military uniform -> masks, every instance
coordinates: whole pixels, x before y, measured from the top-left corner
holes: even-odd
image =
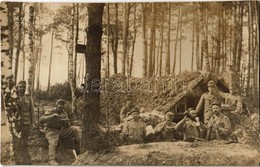
[[[160,140],[167,141],[171,141],[175,139],[180,139],[182,135],[181,136],[180,132],[176,131],[175,126],[176,128],[176,123],[173,122],[167,123],[167,121],[164,121],[159,124],[157,125],[156,126],[154,129],[155,134],[159,134],[159,136]]]
[[[135,122],[137,121],[130,120],[132,121],[127,122],[124,127],[121,134],[127,141],[128,144],[137,144],[144,143],[144,142],[146,135],[146,124],[140,121]]]
[[[242,100],[240,96],[235,95],[228,93],[223,93],[221,94],[224,99],[225,99],[224,102],[225,106],[227,107],[223,108],[227,111],[232,112],[232,111],[236,113],[241,113],[242,111]]]
[[[24,91],[22,94],[18,94],[19,100],[19,118],[20,118],[18,127],[17,128],[18,134],[20,131],[21,136],[22,137],[18,139],[14,134],[13,143],[14,141],[14,158],[17,165],[30,165],[31,163],[31,158],[29,153],[28,144],[28,139],[30,134],[30,130],[32,126],[35,122],[34,106],[32,98],[28,95],[24,95]],[[17,86],[24,86],[24,90],[26,86],[26,81],[19,81]]]
[[[127,118],[130,114],[131,110],[134,106],[130,103],[129,105],[126,105],[121,109],[120,114],[120,123],[122,123],[128,120]]]
[[[231,123],[229,117],[228,117],[223,114],[220,114],[222,115],[218,117],[214,115],[215,116],[212,116],[208,124],[207,136],[207,140],[215,140],[213,139],[222,140],[228,140],[228,138],[231,133]],[[218,130],[217,126],[220,127]]]
[[[58,113],[57,109],[54,109],[50,111],[45,113],[40,119],[40,123],[43,124],[44,124],[45,128],[44,131],[49,142],[49,161],[52,162],[56,162],[55,159],[56,155],[55,153],[56,147],[58,143],[59,138],[66,138],[73,137],[75,141],[77,146],[76,151],[79,154],[80,135],[78,131],[75,127],[71,126],[70,125],[69,120],[67,114],[64,110],[59,112]],[[53,116],[55,114],[58,116]]]

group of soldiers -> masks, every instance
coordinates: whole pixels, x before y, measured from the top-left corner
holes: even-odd
[[[140,118],[140,109],[128,101],[122,109],[120,113],[120,117],[123,127],[121,133],[121,139],[123,143],[127,144],[144,143],[148,141],[147,138],[156,137],[163,141],[169,141],[182,140],[186,141],[203,140],[227,140],[231,132],[231,125],[229,117],[223,114],[221,106],[223,97],[225,102],[224,102],[228,111],[237,113],[241,112],[242,107],[240,97],[233,94],[232,89],[228,95],[217,90],[216,84],[212,81],[208,81],[208,88],[209,92],[204,93],[201,97],[196,109],[191,108],[187,110],[184,118],[177,123],[173,123],[174,113],[170,112],[165,114],[165,120],[154,127],[151,134],[147,130],[147,125]],[[74,149],[77,155],[80,154],[80,133],[75,127],[70,124],[70,120],[65,110],[65,101],[61,99],[58,99],[53,110],[47,111],[39,118],[39,123],[45,126],[43,130],[49,143],[49,164],[53,165],[57,165],[55,152],[59,139],[64,138],[72,138],[75,143],[75,147]],[[14,150],[15,161],[17,165],[31,165],[31,160],[28,148],[28,140],[30,133],[30,128],[36,126],[34,110],[34,104],[32,98],[28,95],[25,94],[26,86],[26,82],[22,80],[17,83],[17,94],[19,98],[20,115],[20,125],[16,131],[21,132],[21,139],[15,138],[13,139],[17,150]],[[204,123],[199,121],[197,115],[203,109],[204,117]]]
[[[216,140],[229,140],[232,132],[230,118],[227,116],[232,113],[234,114],[238,114],[242,112],[242,104],[240,96],[234,94],[234,91],[230,87],[230,93],[224,93],[219,91],[216,85],[212,79],[207,84],[208,88],[208,92],[204,93],[201,97],[195,109],[191,108],[184,112],[184,117],[178,123],[174,123],[173,120],[176,114],[170,111],[165,114],[165,120],[157,125],[152,130],[147,131],[147,125],[139,118],[140,110],[128,101],[125,106],[121,109],[120,116],[121,121],[123,125],[123,129],[121,133],[121,138],[124,144],[129,144],[138,143],[149,142],[149,140],[154,139],[161,141],[174,141],[178,140],[191,141]],[[200,121],[197,116],[199,112],[203,112],[204,120]]]

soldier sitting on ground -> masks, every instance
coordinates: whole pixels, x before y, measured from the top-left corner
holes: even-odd
[[[132,120],[125,123],[125,124],[121,133],[122,141],[123,143],[132,144],[140,144],[145,142],[146,132],[146,124],[141,121],[140,120],[139,111],[140,113],[139,109],[140,108],[134,107],[131,111]]]
[[[134,106],[131,100],[128,98],[125,105],[123,107],[120,112],[120,123],[124,123],[126,120],[127,122],[131,113],[131,111]]]
[[[228,140],[231,133],[231,123],[229,117],[225,115],[221,112],[221,102],[217,101],[214,101],[212,104],[212,110],[214,115],[211,118],[207,126],[207,134],[206,139],[209,140],[215,140],[213,139],[220,140]]]
[[[165,116],[165,118],[166,120],[158,124],[154,129],[155,136],[157,136],[157,140],[158,139],[162,141],[174,141],[182,138],[182,136],[181,132],[176,131],[176,123],[172,122],[174,117],[174,114],[171,112],[167,112]]]
[[[189,108],[184,117],[181,121],[177,123],[176,128],[176,130],[180,130],[182,131],[184,136],[183,140],[185,141],[189,141],[202,140],[203,135],[202,135],[205,131],[206,127],[200,122],[197,119],[196,121],[197,112],[193,108]]]
[[[44,131],[48,140],[49,144],[49,163],[53,165],[57,165],[58,164],[55,159],[56,155],[55,151],[59,140],[59,138],[68,139],[72,137],[74,139],[76,147],[75,149],[77,154],[81,153],[80,152],[80,135],[78,131],[75,127],[71,126],[70,125],[70,121],[68,118],[67,114],[64,110],[65,105],[65,101],[61,99],[56,102],[56,108],[52,110],[49,112],[45,112],[43,116],[40,119],[40,123],[45,125]]]

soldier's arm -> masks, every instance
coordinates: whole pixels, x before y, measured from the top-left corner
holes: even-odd
[[[120,112],[120,119],[123,120],[123,118],[127,117],[126,116],[126,107],[123,107]]]
[[[186,115],[182,120],[177,123],[175,127],[176,130],[183,130],[185,127],[186,119]]]
[[[228,117],[224,117],[222,120],[224,125],[224,127],[219,127],[220,134],[227,136],[227,135],[231,134],[231,123],[229,118]]]
[[[205,94],[203,94],[200,99],[198,103],[196,108],[196,112],[199,113],[202,109],[204,105],[205,101]]]
[[[156,133],[157,133],[161,132],[165,125],[165,122],[163,122],[159,123],[159,124],[155,126],[154,131]]]
[[[128,134],[128,123],[126,123],[123,128],[122,133],[121,131],[121,136],[127,136]]]
[[[53,117],[53,116],[50,111],[45,112],[40,118],[39,121],[41,124],[44,124],[51,120]]]

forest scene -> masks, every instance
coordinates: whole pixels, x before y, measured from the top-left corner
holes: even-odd
[[[42,3],[20,2],[1,2],[1,165],[158,165],[162,166],[203,165],[260,165],[259,142],[259,14],[260,5],[258,1],[185,2],[113,3]],[[215,120],[210,124],[216,113],[214,108],[218,107],[222,117],[228,119],[228,132],[220,129],[226,129],[226,122],[215,125]],[[183,125],[188,119],[196,129],[195,137],[188,138]],[[142,141],[131,142],[131,134],[140,135],[140,131],[124,133],[133,127],[133,131],[141,127],[144,131]],[[169,119],[170,130],[163,138],[163,128],[157,128]],[[58,117],[62,127],[57,129],[58,123],[54,123],[54,128],[49,126],[49,121]],[[216,127],[216,140],[207,138]],[[65,113],[64,117],[50,114],[59,110]],[[227,134],[225,139],[218,139],[218,129],[221,136]],[[139,113],[136,117],[138,123],[130,124],[136,121],[134,113]],[[213,86],[214,94],[209,95]],[[208,119],[207,112],[212,114]],[[192,116],[193,110],[196,116]]]

